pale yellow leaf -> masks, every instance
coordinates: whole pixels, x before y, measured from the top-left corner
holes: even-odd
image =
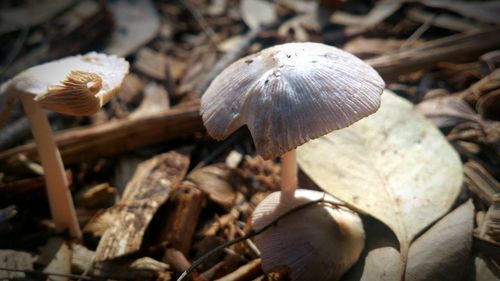
[[[335,131],[318,139],[309,142],[298,149],[298,163],[305,173],[324,190],[383,222],[391,228],[399,239],[403,260],[406,260],[409,244],[416,235],[447,212],[457,197],[462,183],[462,166],[458,155],[436,127],[413,109],[413,104],[386,90],[382,96],[382,104],[378,112],[346,128]]]

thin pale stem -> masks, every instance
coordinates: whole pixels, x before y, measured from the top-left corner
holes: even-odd
[[[296,150],[294,149],[287,152],[281,156],[282,163],[281,172],[281,182],[282,180],[281,186],[282,192],[288,195],[293,195],[298,185],[297,173]]]
[[[54,141],[51,128],[44,112],[30,94],[18,94],[21,100],[28,119],[42,165],[44,169],[44,176],[46,184],[50,208],[57,232],[69,229],[70,234],[74,237],[80,239],[81,237],[81,231],[77,219],[63,164],[59,151]]]

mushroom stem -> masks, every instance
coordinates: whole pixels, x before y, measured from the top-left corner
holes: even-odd
[[[296,150],[292,149],[281,156],[282,163],[281,172],[281,188],[284,194],[291,194],[293,195],[298,186],[297,173]]]
[[[72,199],[60,154],[54,140],[48,120],[44,112],[36,102],[31,94],[20,93],[19,97],[21,100],[28,119],[42,165],[44,169],[44,176],[46,185],[50,208],[55,225],[56,231],[62,231],[69,229],[70,234],[74,237],[80,239],[81,237],[81,231],[77,219]]]

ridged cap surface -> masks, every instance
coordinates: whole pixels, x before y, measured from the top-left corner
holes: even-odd
[[[216,139],[224,139],[243,125],[247,125],[252,135],[258,154],[265,159],[276,157],[310,140],[337,129],[343,128],[375,112],[380,104],[380,97],[385,86],[384,81],[372,67],[349,53],[328,45],[309,43],[290,43],[271,47],[236,61],[216,77],[202,97],[201,104],[201,112],[204,124],[209,134]]]

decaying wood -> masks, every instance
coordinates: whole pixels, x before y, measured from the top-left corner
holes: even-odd
[[[366,62],[376,69],[379,73],[386,81],[394,79],[400,75],[410,73],[419,70],[424,70],[433,67],[436,63],[446,61],[450,62],[461,61],[469,59],[474,59],[486,52],[500,47],[500,36],[496,36],[500,31],[500,27],[490,28],[451,36],[427,42],[416,48],[402,51],[367,60]]]
[[[143,236],[148,225],[153,216],[161,205],[169,198],[170,192],[178,186],[186,173],[189,165],[189,157],[178,152],[173,151],[157,155],[149,160],[143,162],[138,166],[133,178],[129,182],[119,203],[112,207],[110,212],[116,212],[112,225],[105,231],[97,248],[96,261],[104,261],[133,253],[139,250],[141,246]]]
[[[185,255],[187,255],[191,247],[192,240],[201,211],[204,206],[206,198],[204,193],[195,187],[195,183],[188,181],[183,181],[177,189],[173,191],[166,207],[165,212],[162,217],[164,217],[164,222],[159,224],[164,226],[158,233],[157,242],[167,242],[168,247],[176,249]]]
[[[180,106],[172,109],[168,111],[142,117],[141,118],[112,121],[102,125],[74,129],[55,134],[55,140],[65,164],[72,164],[99,157],[109,156],[151,145],[160,143],[177,138],[191,135],[204,130],[199,112],[199,103],[191,103],[190,105]],[[6,168],[15,169],[19,165],[16,159],[16,154],[23,153],[30,159],[37,159],[36,147],[34,142],[29,143],[0,153],[0,161],[2,168]]]

